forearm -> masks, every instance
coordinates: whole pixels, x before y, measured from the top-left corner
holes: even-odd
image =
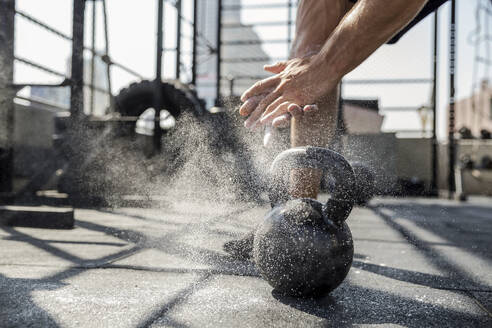
[[[343,18],[327,40],[314,60],[313,65],[322,68],[329,80],[326,82],[333,88],[343,76],[358,66],[378,48],[409,23],[418,13],[428,0],[359,0],[349,13]]]

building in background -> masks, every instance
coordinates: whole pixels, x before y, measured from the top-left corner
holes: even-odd
[[[381,133],[381,128],[385,117],[379,113],[379,102],[377,99],[373,100],[345,99],[343,101],[343,117],[345,128],[345,134],[376,134]]]
[[[463,128],[469,129],[473,137],[480,137],[482,129],[492,133],[492,88],[487,80],[483,81],[479,90],[470,97],[457,101],[455,107],[455,124],[456,132]]]
[[[269,56],[262,48],[258,34],[254,31],[252,27],[241,23],[241,10],[223,10],[222,22],[224,25],[222,32],[222,42],[252,40],[251,44],[241,45],[222,45],[222,76],[226,78],[222,80],[221,87],[221,92],[223,96],[231,96],[231,82],[233,85],[233,93],[236,95],[240,94],[256,81],[253,79],[244,79],[244,76],[253,76],[264,75],[263,66],[271,61]],[[198,59],[197,76],[197,89],[200,96],[206,100],[208,105],[212,105],[216,97],[216,63],[215,56],[210,56],[209,52],[203,50],[203,44],[200,48],[200,54]],[[201,34],[211,45],[216,46],[217,34],[217,20],[218,14],[217,1],[200,1],[198,9],[200,16],[198,22],[198,30]],[[227,7],[240,6],[242,0],[232,0],[227,2]],[[265,60],[248,61],[240,62],[241,59],[246,59],[249,58],[260,58]]]

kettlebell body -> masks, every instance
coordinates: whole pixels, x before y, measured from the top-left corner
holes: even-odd
[[[270,184],[277,189],[270,193],[272,208],[256,231],[254,239],[253,255],[255,263],[264,279],[280,294],[299,297],[320,297],[330,292],[340,285],[347,275],[352,262],[354,249],[351,233],[345,221],[353,206],[353,198],[351,192],[355,184],[354,174],[350,166],[341,155],[326,149],[311,147],[301,147],[289,150],[279,155],[272,166],[271,172],[273,179]],[[336,190],[326,204],[308,198],[296,199],[285,199],[286,191],[285,182],[279,182],[279,177],[284,175],[293,167],[329,168],[334,178]]]
[[[262,275],[276,291],[282,294],[294,296],[321,296],[330,292],[340,285],[347,275],[351,265],[354,251],[352,237],[346,222],[336,224],[328,218],[324,217],[321,208],[316,208],[321,204],[311,199],[295,199],[275,208],[267,214],[262,225],[257,229],[254,240],[254,259]]]

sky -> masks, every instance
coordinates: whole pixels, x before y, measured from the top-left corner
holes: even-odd
[[[120,62],[148,78],[155,75],[156,0],[107,0],[108,10],[110,55],[115,61]],[[432,78],[432,17],[428,17],[414,28],[395,45],[384,45],[355,70],[347,75],[345,79],[418,78]],[[485,64],[480,64],[473,80],[474,46],[470,39],[478,21],[484,22],[485,15],[479,20],[474,16],[477,3],[487,4],[490,0],[457,0],[457,97],[462,98],[471,95],[473,81],[485,78],[492,80],[490,73]],[[15,47],[16,55],[33,60],[60,72],[66,72],[67,59],[70,55],[70,43],[60,39],[17,16]],[[431,85],[345,85],[344,98],[378,98],[382,108],[398,106],[413,107],[429,104],[431,93]],[[446,109],[449,98],[448,75],[449,21],[450,3],[440,7],[439,18],[438,119],[438,134],[440,138],[445,138],[447,117]],[[17,0],[17,9],[27,13],[71,36],[72,1],[62,0]],[[388,131],[421,129],[420,117],[413,111],[403,112],[388,112],[383,128]],[[44,73],[17,62],[15,69],[15,82],[20,83],[50,83],[59,82],[59,78]],[[287,12],[278,9],[274,11],[262,10],[246,10],[241,13],[241,18],[244,23],[285,19]],[[175,43],[175,10],[169,5],[165,5],[165,47],[172,48]],[[117,68],[112,68],[113,92],[117,92],[137,78]],[[264,39],[273,39],[285,36],[287,30],[276,28],[256,28],[256,32]],[[173,77],[174,67],[174,54],[166,51],[164,62],[164,77]],[[286,45],[264,46],[265,51],[273,57],[284,57],[288,51]],[[190,26],[186,22],[183,26],[183,51],[187,57],[191,49],[191,43],[188,38],[192,34]],[[97,24],[97,48],[102,49],[103,37],[100,6]],[[86,16],[86,43],[89,44],[91,5],[88,1]],[[191,17],[191,1],[184,0],[184,16]],[[481,44],[481,55],[485,58],[487,41]],[[265,3],[259,0],[243,0],[244,3]],[[285,2],[285,0],[269,0],[268,3]],[[185,72],[185,80],[190,76]],[[489,22],[489,39],[491,26]]]

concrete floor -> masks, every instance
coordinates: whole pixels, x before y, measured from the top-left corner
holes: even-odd
[[[0,327],[300,327],[390,326],[397,327],[492,327],[492,199],[473,200],[463,204],[441,200],[409,199],[379,199],[372,202],[369,208],[355,208],[348,221],[354,237],[355,247],[354,263],[346,281],[330,295],[320,300],[301,300],[277,296],[268,284],[260,278],[251,263],[231,260],[220,248],[224,242],[248,231],[260,221],[268,208],[241,204],[221,204],[177,202],[165,209],[146,209],[126,208],[107,210],[75,210],[76,228],[72,230],[58,230],[0,227]]]

